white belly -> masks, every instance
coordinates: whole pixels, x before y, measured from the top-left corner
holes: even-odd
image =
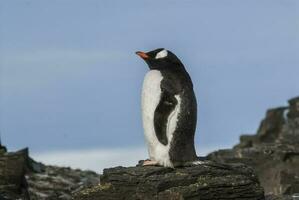
[[[168,143],[167,145],[162,145],[157,138],[155,133],[154,122],[154,113],[156,108],[160,101],[161,91],[160,84],[163,78],[161,73],[157,70],[151,70],[146,74],[143,85],[142,94],[142,113],[144,132],[146,140],[148,146],[149,156],[151,160],[155,160],[161,165],[169,167],[173,167],[173,166],[169,158],[169,153],[170,143],[172,138],[172,134],[175,129],[178,115],[180,107],[180,99],[178,95],[174,96],[178,99],[178,104],[174,110],[170,115],[168,119],[167,133]]]

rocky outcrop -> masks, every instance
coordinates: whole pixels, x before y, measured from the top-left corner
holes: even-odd
[[[73,193],[78,191],[85,187],[88,187],[99,184],[100,180],[100,176],[94,172],[90,171],[75,170],[68,167],[45,166],[44,171],[36,173],[29,173],[25,176],[28,183],[28,190],[31,200],[70,200]]]
[[[24,176],[26,168],[25,168],[27,160],[28,153],[28,149],[24,149],[20,151],[13,153],[8,153],[6,152],[6,148],[0,145],[0,199],[28,199],[27,183]]]
[[[213,160],[226,163],[243,163],[254,168],[258,176],[262,186],[264,187],[266,194],[283,195],[292,195],[295,193],[299,193],[299,97],[289,100],[289,106],[271,109],[267,111],[265,119],[263,119],[257,132],[255,135],[244,135],[240,137],[240,143],[232,149],[221,150],[211,153],[208,157]]]
[[[253,173],[252,169],[240,164],[218,164],[207,161],[203,165],[173,169],[161,167],[131,167],[127,168],[121,167],[106,169],[101,177],[101,184],[99,184],[100,178],[98,174],[89,171],[75,170],[63,167],[47,166],[32,160],[28,155],[28,148],[17,152],[7,152],[3,149],[0,153],[0,200],[28,199],[35,200],[46,200],[91,199],[149,199],[196,199],[200,197],[200,199],[246,199],[251,200],[260,199],[264,199],[263,190],[260,186],[257,178]]]
[[[175,169],[155,166],[150,166],[144,167],[140,166],[136,167],[120,167],[105,169],[101,179],[101,185],[100,185],[83,190],[75,194],[74,199],[81,200],[116,200],[121,199],[125,200],[168,199],[176,200],[186,199],[219,200],[223,199],[240,200],[253,200],[264,199],[264,193],[258,182],[257,178],[254,174],[252,170],[244,165],[228,165],[218,164],[210,162],[206,162],[206,164],[196,166],[180,168]]]
[[[68,200],[72,198],[71,195],[75,192],[80,190],[85,187],[88,187],[99,184],[100,180],[100,176],[94,172],[88,171],[76,170],[64,167],[46,166],[31,159],[28,155],[28,149],[24,149],[16,152],[7,152],[5,147],[1,146],[0,151],[0,200],[14,200],[16,199],[25,200],[29,199],[34,200]]]
[[[121,167],[106,169],[101,177],[101,184],[99,184],[100,178],[98,174],[89,171],[75,170],[68,168],[51,166],[47,166],[36,162],[28,156],[28,148],[17,152],[10,152],[2,151],[0,155],[0,200],[28,199],[35,200],[46,200],[91,199],[158,199],[196,199],[200,197],[200,199],[246,199],[251,200],[260,199],[264,199],[263,190],[260,186],[256,177],[253,173],[252,169],[240,164],[234,165],[218,164],[206,161],[204,165],[180,168],[175,169],[160,167],[131,167],[127,168]]]
[[[228,199],[235,200],[240,199],[253,200],[257,199],[276,200],[291,200],[299,199],[299,97],[289,100],[289,106],[276,108],[268,110],[255,135],[241,135],[240,143],[231,149],[220,150],[210,154],[204,164],[200,165],[173,169],[155,166],[141,167],[118,167],[105,169],[100,181],[100,175],[89,171],[75,170],[70,168],[50,166],[46,166],[31,159],[28,154],[28,148],[15,152],[7,152],[6,148],[0,144],[0,200],[13,200],[18,199],[25,200],[29,199],[34,200],[67,200],[71,199],[86,200],[149,199]],[[264,190],[267,196],[264,197]]]

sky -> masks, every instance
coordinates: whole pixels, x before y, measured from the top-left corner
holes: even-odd
[[[88,163],[97,159],[106,167],[119,164],[133,164],[137,160],[147,156],[143,134],[140,104],[141,89],[144,76],[148,70],[146,64],[134,54],[137,50],[148,51],[161,47],[171,50],[182,60],[193,81],[198,103],[198,121],[195,141],[199,155],[221,148],[229,148],[238,142],[240,134],[255,133],[268,108],[287,105],[287,100],[299,95],[299,2],[295,0],[188,0],[184,1],[176,0],[133,0],[129,1],[99,0],[0,0],[0,129],[2,142],[12,151],[28,146],[32,155],[44,162],[84,168],[88,168]],[[108,163],[107,154],[112,160]],[[83,158],[85,165],[80,164]]]

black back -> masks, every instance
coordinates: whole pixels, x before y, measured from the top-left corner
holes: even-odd
[[[160,114],[168,116],[164,121],[154,120],[155,127],[159,124],[167,124],[168,117],[175,108],[177,101],[174,95],[179,95],[181,102],[180,107],[180,111],[175,132],[173,133],[173,137],[171,142],[169,155],[171,160],[175,166],[179,166],[186,162],[196,160],[197,156],[196,155],[194,144],[194,137],[196,128],[197,116],[197,104],[195,95],[193,89],[193,85],[190,78],[188,74],[185,70],[171,70],[165,69],[161,71],[163,77],[164,77],[161,83],[162,97],[158,106],[155,111],[155,115],[154,119],[158,118]],[[172,104],[173,102],[172,110],[160,109],[160,105],[164,103],[163,99],[171,99]],[[159,131],[155,128],[156,134],[162,134],[166,136],[166,127],[164,128],[165,132],[156,132]],[[161,110],[166,111],[160,113]],[[163,96],[167,96],[166,98]]]

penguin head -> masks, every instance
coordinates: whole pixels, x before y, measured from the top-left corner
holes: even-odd
[[[181,62],[177,57],[177,56],[170,51],[163,48],[159,48],[152,51],[147,52],[137,51],[136,54],[140,56],[148,65],[150,69],[158,69],[156,70],[163,69],[174,69],[183,68],[183,64]]]

